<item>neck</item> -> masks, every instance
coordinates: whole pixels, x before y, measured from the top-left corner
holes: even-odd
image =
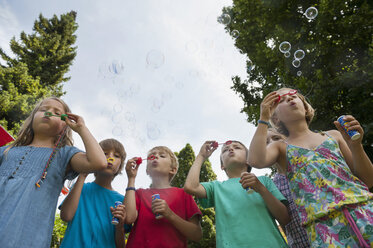
[[[300,121],[298,120],[286,124],[286,128],[288,129],[289,133],[288,139],[290,140],[295,139],[299,137],[313,132],[309,129],[309,128],[305,120],[304,121]]]
[[[240,178],[242,173],[245,172],[247,172],[247,166],[246,164],[244,165],[231,165],[225,170],[227,175],[229,179],[234,178]]]
[[[54,137],[40,135],[34,134],[34,137],[31,143],[30,142],[30,146],[43,147],[54,147]]]
[[[166,188],[170,188],[171,186],[170,184],[168,174],[167,177],[158,176],[154,176],[152,177],[152,181],[151,188],[160,189]]]
[[[111,183],[112,181],[112,176],[105,176],[98,174],[96,174],[96,178],[94,182],[104,188],[111,190],[113,190]]]

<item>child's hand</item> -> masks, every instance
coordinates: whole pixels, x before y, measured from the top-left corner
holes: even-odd
[[[173,214],[173,212],[169,207],[166,201],[162,199],[157,199],[153,201],[152,202],[152,212],[155,214],[159,214],[167,219]]]
[[[251,188],[255,190],[256,192],[260,193],[264,186],[253,173],[244,172],[241,174],[241,178],[240,181],[239,181],[244,189]]]
[[[213,141],[206,141],[202,146],[200,150],[199,155],[203,157],[205,161],[207,159],[211,156],[211,155],[217,148],[216,146],[215,148],[211,145],[215,142]]]
[[[265,96],[260,106],[260,119],[264,121],[269,121],[276,108],[279,103],[279,94],[275,91],[274,91]]]
[[[117,226],[121,228],[122,227],[123,227],[126,216],[126,212],[125,205],[121,204],[122,205],[118,205],[116,208],[110,207],[110,210],[113,216],[117,218],[119,220],[119,224]]]
[[[127,161],[126,167],[125,167],[128,179],[129,178],[135,178],[137,176],[137,172],[140,165],[136,163],[137,157],[135,157]]]
[[[85,123],[82,117],[74,114],[68,113],[67,112],[68,118],[65,118],[65,121],[68,126],[74,131],[78,133],[85,127]]]
[[[345,120],[349,130],[355,130],[360,133],[360,137],[358,139],[354,140],[353,141],[338,121],[334,121],[334,124],[338,130],[342,135],[344,139],[349,146],[355,144],[361,144],[363,138],[364,132],[364,131],[360,124],[354,117],[350,115],[346,115],[344,118],[344,122]]]

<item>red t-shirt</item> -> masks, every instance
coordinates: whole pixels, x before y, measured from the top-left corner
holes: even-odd
[[[202,215],[192,196],[185,193],[183,189],[172,187],[174,188],[160,189],[140,189],[136,190],[136,207],[138,212],[138,216],[130,233],[126,248],[153,248],[174,248],[187,247],[187,238],[180,233],[175,227],[164,218],[156,219],[151,207],[152,200],[151,197],[154,194],[159,194],[161,199],[165,200],[172,211],[183,219],[188,220],[192,218],[196,214],[200,216]]]

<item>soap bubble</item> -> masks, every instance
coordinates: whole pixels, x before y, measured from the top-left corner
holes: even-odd
[[[234,29],[231,33],[231,36],[234,38],[238,38],[239,36],[239,31],[235,30]]]
[[[114,74],[119,74],[123,73],[124,69],[124,66],[122,62],[116,61],[114,61],[110,63],[108,67],[109,71],[110,72]]]
[[[316,18],[316,17],[318,14],[318,10],[314,7],[310,7],[305,11],[305,15],[307,19],[311,20],[315,18]]]
[[[289,58],[291,54],[290,52],[285,52],[284,55],[286,58]]]
[[[123,109],[123,105],[121,104],[115,104],[113,107],[113,109],[114,113],[118,113],[122,112]]]
[[[301,76],[302,74],[301,70],[300,72],[299,70],[297,73],[297,76]]]
[[[255,66],[251,60],[247,60],[246,65],[247,63],[247,70],[248,72],[254,69],[255,67]]]
[[[160,67],[164,64],[165,58],[162,52],[161,52],[157,50],[153,50],[149,51],[146,57],[146,61],[148,65],[149,66],[154,69],[156,69]]]
[[[304,58],[305,56],[305,52],[303,50],[299,49],[294,52],[294,57],[296,60],[300,60]]]
[[[122,136],[123,134],[123,129],[119,126],[115,126],[112,130],[112,134],[115,136]]]
[[[295,60],[292,61],[292,65],[296,68],[300,67],[301,63],[300,60],[295,59]]]
[[[231,22],[231,18],[229,14],[224,14],[218,17],[218,22],[222,24],[227,25]]]
[[[194,41],[190,41],[186,43],[185,48],[188,52],[193,53],[195,53],[198,49],[198,44]]]
[[[153,122],[148,122],[147,125],[147,135],[149,139],[155,140],[159,138],[161,133],[159,128],[157,124]]]
[[[283,53],[289,52],[291,48],[291,44],[287,41],[282,42],[279,46],[279,50]]]

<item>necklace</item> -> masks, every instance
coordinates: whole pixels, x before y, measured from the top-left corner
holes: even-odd
[[[61,133],[61,134],[58,139],[54,146],[51,154],[47,162],[42,174],[40,178],[35,184],[39,189],[42,186],[39,184],[42,184],[46,178],[47,174],[47,171],[51,164],[54,158],[60,147],[60,142],[61,142],[63,137],[64,137],[66,133],[67,127],[64,127],[64,128]]]

